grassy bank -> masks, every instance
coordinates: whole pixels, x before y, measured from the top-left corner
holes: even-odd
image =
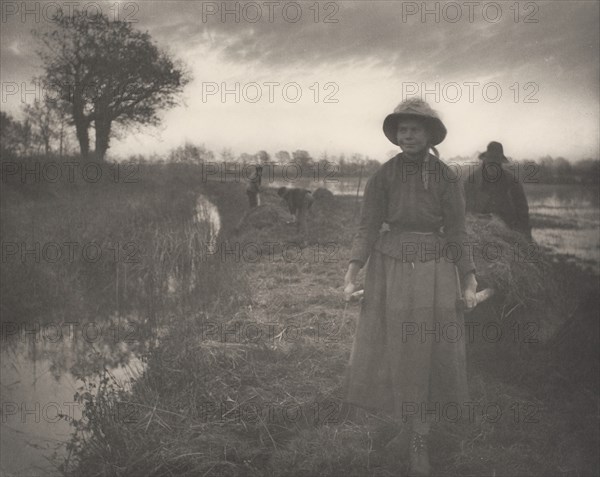
[[[130,394],[112,387],[108,376],[103,387],[83,397],[89,418],[72,443],[73,459],[63,468],[66,475],[114,475],[143,476],[176,475],[278,476],[333,475],[380,476],[403,475],[406,469],[403,431],[382,414],[371,414],[343,404],[343,379],[359,309],[355,304],[343,306],[341,288],[356,212],[356,198],[336,197],[332,202],[315,204],[309,223],[308,245],[300,250],[294,227],[284,223],[289,218],[273,189],[263,194],[264,205],[250,215],[244,215],[246,202],[242,189],[215,182],[206,192],[219,208],[225,228],[220,251],[213,254],[200,273],[207,281],[196,292],[206,298],[204,304],[162,309],[161,322],[169,324],[158,346],[148,352],[146,372],[136,381]],[[468,345],[470,393],[479,410],[460,424],[441,418],[432,437],[436,475],[510,476],[535,475],[597,475],[598,469],[597,383],[586,371],[574,381],[563,364],[577,363],[577,333],[573,344],[558,343],[549,335],[536,342],[525,341],[525,335],[513,335],[494,345],[480,337]],[[557,301],[556,290],[563,290],[571,316],[553,314],[553,331],[576,315],[596,309],[595,301],[579,308],[597,279],[577,271],[572,265],[559,262],[533,273],[555,276],[557,285],[547,293],[549,304]],[[469,319],[505,321],[508,331],[514,323],[526,324],[530,315],[542,305],[507,294],[518,286],[508,279],[496,282],[506,292]],[[136,410],[128,419],[117,419],[110,411],[124,402]],[[527,283],[538,301],[545,295],[537,283]],[[503,305],[520,299],[523,303],[512,311]],[[526,282],[527,271],[509,270]]]
[[[3,158],[2,197],[2,320],[11,322],[30,321],[42,322],[74,319],[108,317],[116,313],[125,314],[142,310],[149,318],[163,312],[176,302],[180,305],[199,306],[189,288],[204,289],[212,283],[203,272],[192,279],[191,271],[197,269],[205,258],[196,253],[207,239],[206,225],[193,222],[198,193],[211,196],[214,186],[203,183],[200,168],[188,165],[133,165],[117,170],[117,166],[105,164],[87,166],[76,158],[53,163],[62,173],[56,181],[49,180],[51,172],[40,172],[40,165],[45,166],[44,157],[18,161],[19,172],[7,174],[9,159]],[[187,290],[184,297],[167,293],[169,275],[181,283],[180,290]],[[237,207],[237,199],[228,200],[224,196],[221,207]],[[23,170],[31,172],[22,176]]]

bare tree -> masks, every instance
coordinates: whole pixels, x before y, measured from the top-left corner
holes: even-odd
[[[253,164],[255,161],[253,156],[245,152],[240,154],[239,158],[242,165],[245,166],[249,164]]]
[[[179,146],[171,151],[169,155],[169,161],[177,163],[193,163],[200,164],[213,161],[214,159],[214,153],[206,148],[204,144],[198,145],[188,142],[183,145]]]
[[[3,154],[14,154],[18,152],[19,146],[19,140],[18,136],[19,122],[14,119],[11,115],[3,111],[0,111],[0,152]]]
[[[289,153],[289,152],[283,150],[276,152],[275,157],[277,158],[279,162],[283,164],[287,164],[291,161],[291,157]]]
[[[66,108],[61,106],[61,104],[57,104],[57,106],[55,110],[56,114],[56,118],[58,122],[57,136],[58,144],[58,151],[60,156],[62,157],[65,155],[69,154],[69,149],[70,143],[69,139],[70,135],[69,133],[71,129],[72,125],[72,121],[70,116]]]
[[[258,163],[263,165],[269,162],[270,160],[270,156],[266,151],[262,150],[259,150],[255,155],[256,159]]]
[[[231,149],[232,148],[223,148],[221,152],[220,153],[221,161],[228,163],[234,162],[235,158],[235,157]]]
[[[93,122],[95,133],[95,153],[98,158],[103,159],[109,146],[113,121],[125,127],[135,124],[156,125],[160,122],[158,114],[160,110],[174,106],[178,95],[189,80],[187,73],[166,53],[158,49],[148,33],[134,30],[130,22],[111,21],[104,15],[98,14],[90,15],[75,11],[72,16],[60,15],[54,19],[55,31],[36,32],[44,47],[39,52],[45,71],[43,79],[46,87],[57,91],[61,100],[67,102],[74,122],[82,156],[88,157],[90,148],[89,129]]]
[[[305,150],[297,150],[292,152],[292,157],[293,161],[301,166],[303,170],[307,170],[313,163],[313,160],[309,153]]]
[[[30,119],[26,119],[21,122],[16,120],[13,122],[11,136],[15,147],[14,151],[17,155],[24,156],[30,155],[33,151],[35,146],[35,134]]]
[[[47,100],[44,101],[36,99],[33,104],[25,104],[23,108],[26,117],[29,121],[33,129],[34,139],[36,142],[40,142],[44,149],[44,152],[47,156],[51,151],[51,142],[57,135],[56,129],[57,125],[57,119],[56,114],[51,105]]]

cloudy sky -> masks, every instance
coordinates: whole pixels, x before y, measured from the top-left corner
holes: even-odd
[[[111,155],[163,153],[187,141],[202,143],[217,152],[230,147],[234,153],[307,149],[317,158],[320,154],[359,153],[384,161],[394,148],[381,131],[382,120],[404,97],[421,96],[440,112],[449,132],[447,138],[439,147],[442,157],[471,156],[492,140],[503,142],[507,155],[520,159],[549,155],[578,159],[598,156],[599,94],[599,5],[597,1],[550,1],[530,2],[440,2],[364,1],[183,2],[165,1],[131,2],[2,2],[1,51],[2,109],[18,116],[23,99],[32,102],[34,94],[21,95],[22,85],[31,89],[30,77],[41,73],[31,28],[52,28],[46,17],[60,4],[66,10],[75,4],[90,11],[99,8],[110,17],[136,21],[133,27],[149,32],[159,45],[184,62],[194,79],[186,88],[180,106],[164,113],[162,127],[128,132],[111,143]]]

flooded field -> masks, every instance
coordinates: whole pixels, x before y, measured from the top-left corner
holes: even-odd
[[[591,267],[596,273],[600,273],[600,214],[599,191],[598,187],[571,185],[527,184],[525,189],[529,202],[533,238],[542,246],[547,247],[554,252],[568,256],[573,260],[582,265]]]

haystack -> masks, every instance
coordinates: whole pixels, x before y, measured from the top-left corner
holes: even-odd
[[[313,194],[314,201],[307,215],[307,233],[304,237],[291,222],[292,217],[285,203],[276,193],[276,189],[270,188],[265,188],[261,195],[264,204],[246,212],[236,227],[236,233],[235,240],[245,243],[250,242],[263,244],[266,252],[270,242],[277,242],[273,249],[277,252],[280,247],[290,243],[299,244],[303,243],[311,245],[318,243],[324,244],[329,243],[344,244],[349,241],[353,233],[353,228],[347,221],[348,211],[353,205],[337,199],[329,190],[322,188],[316,189]]]
[[[573,305],[566,295],[563,285],[564,277],[558,276],[547,252],[534,242],[528,241],[525,236],[508,228],[500,219],[493,216],[487,217],[467,216],[467,231],[472,244],[479,288],[491,287],[497,292],[492,304],[497,308],[493,311],[484,306],[472,316],[485,320],[481,313],[492,313],[496,316],[488,318],[511,324],[520,324],[535,323],[538,328],[530,333],[541,341],[547,340],[564,321],[565,313]]]
[[[234,237],[244,242],[270,241],[285,230],[285,226],[290,217],[284,208],[270,203],[266,203],[255,208],[248,210],[242,217],[234,230]]]
[[[312,194],[316,202],[331,203],[335,201],[335,197],[333,193],[329,190],[325,188],[317,188]]]
[[[261,229],[266,227],[270,227],[280,222],[284,222],[290,218],[281,207],[277,207],[269,204],[266,204],[249,210],[242,218],[237,228],[250,227],[257,229]]]

